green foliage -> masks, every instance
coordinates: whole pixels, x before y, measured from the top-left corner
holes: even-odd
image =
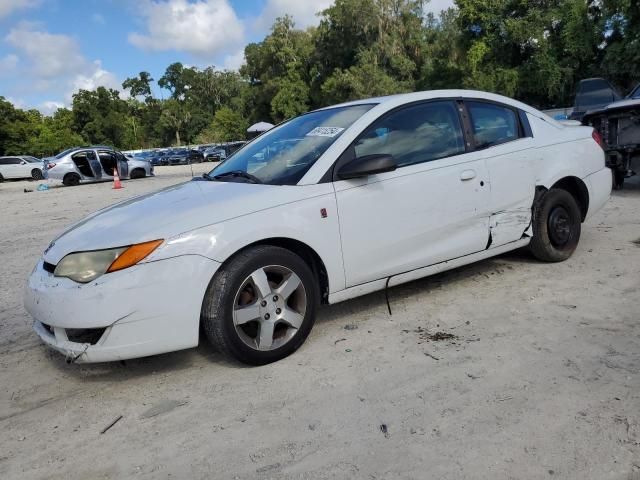
[[[249,125],[247,121],[240,113],[226,106],[221,108],[217,111],[211,124],[198,135],[197,140],[200,143],[204,143],[225,142],[244,139],[246,135],[246,131]]]
[[[203,69],[170,63],[156,85],[170,93],[168,100],[154,98],[150,73],[142,71],[122,83],[130,98],[103,86],[91,92],[82,90],[74,94],[71,110],[61,109],[49,118],[34,110],[22,111],[0,96],[0,154],[50,155],[71,145],[97,143],[113,145],[123,149],[238,140],[244,138],[248,123],[259,121],[279,122],[314,108],[360,98],[427,89],[470,88],[502,93],[542,108],[571,105],[575,87],[579,79],[602,75],[626,92],[640,80],[640,1],[628,0],[455,0],[456,7],[436,16],[424,13],[427,0],[337,0],[321,13],[318,27],[298,30],[290,16],[278,17],[264,40],[245,46],[245,63],[237,73],[209,67]]]
[[[151,88],[151,82],[154,80],[148,72],[143,71],[139,73],[138,77],[127,78],[122,84],[122,89],[129,89],[131,97],[143,97],[146,99],[152,99]]]

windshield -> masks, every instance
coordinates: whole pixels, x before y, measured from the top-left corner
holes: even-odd
[[[630,95],[630,98],[635,99],[640,99],[640,83],[632,92]]]
[[[279,126],[248,144],[209,173],[209,177],[215,180],[232,181],[246,181],[246,175],[236,175],[240,172],[253,178],[255,182],[277,185],[295,185],[319,158],[339,137],[343,131],[374,106],[373,104],[362,104],[317,111],[299,116]]]

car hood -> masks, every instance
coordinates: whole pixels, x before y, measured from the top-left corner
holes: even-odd
[[[315,195],[314,189],[303,186],[278,186],[232,182],[202,181],[191,181],[121,202],[97,212],[71,226],[50,244],[45,253],[45,261],[56,265],[67,253],[110,248],[159,239],[167,239],[185,232]]]

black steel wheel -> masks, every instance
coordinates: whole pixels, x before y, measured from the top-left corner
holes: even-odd
[[[559,189],[551,189],[544,194],[534,209],[532,222],[534,235],[529,246],[535,257],[543,261],[552,262],[557,262],[565,260],[571,256],[577,247],[580,236],[582,219],[580,209],[575,199],[569,192]]]

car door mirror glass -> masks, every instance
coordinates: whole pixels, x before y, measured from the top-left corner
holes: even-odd
[[[398,167],[392,155],[386,154],[371,154],[356,158],[341,167],[337,174],[338,178],[342,180],[360,178],[375,174],[393,171]]]

